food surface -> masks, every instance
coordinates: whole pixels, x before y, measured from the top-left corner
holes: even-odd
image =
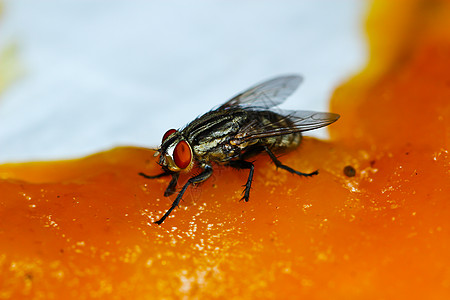
[[[326,142],[306,137],[298,149],[279,158],[288,166],[308,173],[319,168],[319,176],[303,178],[276,169],[268,156],[259,156],[256,162],[250,202],[238,202],[248,173],[220,167],[207,182],[186,192],[180,205],[161,226],[152,223],[161,217],[174,198],[162,197],[170,178],[147,180],[137,173],[156,174],[160,171],[151,150],[136,148],[119,148],[71,161],[6,164],[0,166],[0,299],[62,299],[99,298],[118,299],[191,298],[354,299],[447,299],[450,295],[450,160],[448,151],[450,142],[450,3],[443,1],[409,1],[407,6],[384,1],[374,1],[368,21],[370,59],[365,70],[337,89],[331,101],[330,111],[341,114],[339,122],[330,126],[331,140]],[[180,185],[187,181],[189,175],[180,175]]]

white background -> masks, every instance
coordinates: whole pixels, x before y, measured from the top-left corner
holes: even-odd
[[[358,70],[367,61],[363,27],[368,4],[360,0],[246,1],[239,0],[207,1],[155,1],[45,0],[39,1],[10,0],[4,2],[3,16],[0,20],[0,49],[12,43],[18,44],[18,55],[23,71],[22,76],[0,96],[0,163],[33,160],[48,160],[77,157],[121,145],[156,147],[166,129],[182,127],[194,118],[227,100],[237,93],[260,81],[285,73],[300,73],[305,79],[301,88],[283,104],[282,108],[326,111],[329,98],[335,87]],[[319,130],[307,134],[322,137],[327,135]]]

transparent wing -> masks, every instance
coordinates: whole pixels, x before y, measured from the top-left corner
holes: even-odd
[[[283,115],[283,118],[277,120],[263,125],[256,121],[248,125],[241,134],[239,138],[240,142],[244,142],[267,137],[284,135],[298,132],[302,132],[316,129],[330,125],[339,119],[340,115],[333,113],[328,113],[309,111],[299,111],[277,110],[277,114]]]
[[[285,101],[298,87],[302,81],[302,77],[298,75],[286,75],[284,76],[277,77],[259,84],[237,95],[219,107],[218,109],[224,109],[235,106],[259,108],[262,109],[267,109],[278,105]]]

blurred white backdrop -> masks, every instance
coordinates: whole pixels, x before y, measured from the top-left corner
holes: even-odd
[[[329,98],[335,87],[358,70],[367,61],[363,25],[367,9],[367,2],[356,0],[277,1],[273,0],[245,1],[240,0],[202,1],[50,0],[41,1],[10,0],[4,2],[3,16],[0,20],[0,49],[11,43],[17,44],[23,75],[0,96],[0,163],[34,160],[48,160],[78,157],[121,145],[156,147],[166,129],[182,127],[194,118],[227,100],[242,90],[260,81],[285,73],[298,73],[306,78],[298,91],[283,104],[282,108],[327,111]],[[306,134],[312,136],[325,137],[327,132],[318,130]]]

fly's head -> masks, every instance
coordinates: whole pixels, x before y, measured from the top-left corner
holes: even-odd
[[[164,134],[160,148],[155,154],[155,156],[160,155],[158,163],[164,169],[174,172],[187,171],[191,169],[193,165],[193,155],[192,148],[180,132],[174,129],[170,129]]]

